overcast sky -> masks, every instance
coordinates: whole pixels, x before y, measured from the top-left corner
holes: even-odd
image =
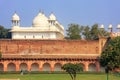
[[[45,11],[43,12],[47,15],[45,16],[49,16],[52,11],[56,16],[58,21],[67,29],[68,25],[68,24],[72,23],[76,23],[82,25],[90,25],[90,26],[96,23],[100,24],[98,25],[104,24],[106,29],[107,29],[108,25],[111,24],[113,25],[115,31],[117,25],[120,24],[120,0],[0,0],[0,25],[2,25],[7,28],[11,28],[11,18],[15,11],[16,11],[19,16],[20,16],[21,22],[21,26],[32,26],[32,22],[33,18],[37,15],[40,10]]]

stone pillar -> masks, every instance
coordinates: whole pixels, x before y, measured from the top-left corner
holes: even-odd
[[[96,71],[99,72],[100,70],[100,66],[99,62],[96,62]]]
[[[4,71],[7,71],[7,67],[8,63],[6,62],[4,62]]]
[[[50,70],[52,73],[54,71],[54,67],[55,66],[51,65]]]
[[[85,71],[88,71],[89,66],[88,68],[89,65],[88,62],[85,62],[85,69],[84,67]]]
[[[50,65],[50,71],[53,72],[54,70],[54,64],[56,64],[52,61]]]
[[[28,69],[26,70],[31,71],[31,63],[33,63],[29,61],[27,64]]]
[[[39,71],[43,71],[43,63],[42,61],[40,65],[39,63]]]
[[[16,62],[16,71],[20,71],[20,68],[18,62]]]

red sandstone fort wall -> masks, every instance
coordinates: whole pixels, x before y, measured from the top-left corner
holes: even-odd
[[[78,40],[0,40],[0,51],[4,54],[28,54],[32,53],[43,54],[99,54],[99,40],[95,41]]]

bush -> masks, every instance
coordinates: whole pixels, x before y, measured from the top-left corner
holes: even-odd
[[[0,51],[0,59],[2,57],[2,53]]]

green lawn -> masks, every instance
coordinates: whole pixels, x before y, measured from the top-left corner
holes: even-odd
[[[71,80],[70,76],[67,74],[27,74],[23,75],[17,74],[0,74],[0,78],[19,78],[21,80]],[[77,80],[106,80],[106,75],[104,74],[78,74],[77,76]],[[109,75],[109,80],[120,80],[120,76],[115,76],[112,74]]]

